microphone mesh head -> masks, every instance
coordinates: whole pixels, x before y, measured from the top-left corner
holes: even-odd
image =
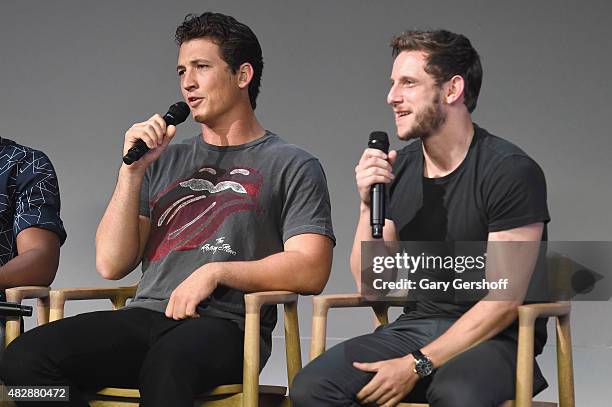
[[[177,125],[185,121],[189,115],[190,111],[189,107],[186,102],[180,101],[170,106],[167,113],[164,117],[168,125]]]
[[[368,147],[380,150],[387,154],[389,149],[389,143],[388,136],[386,132],[379,131],[375,131],[370,134],[369,138]]]

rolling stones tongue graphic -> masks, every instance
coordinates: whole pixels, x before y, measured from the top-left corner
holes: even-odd
[[[243,211],[253,211],[258,209],[257,201],[263,178],[256,170],[248,168],[235,168],[228,170],[206,167],[200,169],[188,179],[176,182],[156,196],[151,203],[153,208],[151,236],[146,249],[146,256],[149,261],[157,261],[164,258],[169,252],[194,249],[210,238],[230,215]]]

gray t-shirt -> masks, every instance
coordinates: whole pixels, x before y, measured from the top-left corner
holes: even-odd
[[[142,276],[135,298],[127,307],[141,307],[164,312],[172,291],[196,269],[209,262],[258,260],[283,250],[283,243],[291,237],[305,233],[322,234],[335,241],[332,228],[330,202],[325,176],[319,161],[310,154],[268,131],[263,137],[242,145],[224,147],[207,144],[200,135],[170,146],[146,171],[141,192],[140,214],[151,219],[151,231],[142,262]],[[198,308],[198,313],[231,319],[243,327],[245,310],[243,292],[220,285]],[[262,309],[262,337],[268,337],[276,322],[276,306]],[[295,270],[302,273],[308,270]]]

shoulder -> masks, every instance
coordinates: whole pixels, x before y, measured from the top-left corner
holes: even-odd
[[[265,140],[261,143],[261,147],[268,153],[281,156],[279,158],[284,158],[290,161],[297,161],[298,163],[302,163],[314,160],[318,161],[317,157],[303,148],[294,144],[288,142],[279,135],[269,132],[269,133]]]
[[[522,157],[533,161],[525,151],[513,143],[505,139],[492,134],[486,130],[475,125],[475,130],[474,137],[476,138],[475,142],[479,147],[479,153],[481,157],[493,162],[499,162],[509,158],[515,158]]]
[[[478,146],[478,161],[484,174],[487,174],[494,179],[501,177],[507,178],[512,177],[519,179],[523,179],[527,178],[531,175],[543,176],[543,171],[536,161],[532,158],[522,149],[506,139],[493,135],[487,131],[475,125],[475,132],[476,142]]]
[[[14,161],[30,161],[34,160],[45,161],[50,161],[47,155],[43,152],[39,150],[26,146],[17,143],[9,139],[1,138],[0,141],[0,156],[3,158],[9,157]]]
[[[55,170],[51,161],[45,153],[37,149],[22,145],[8,139],[2,138],[0,141],[0,164],[5,172],[13,168],[18,182],[25,182],[33,177],[44,175],[46,177],[55,176]]]
[[[300,174],[305,175],[318,173],[324,176],[324,172],[322,164],[318,158],[313,154],[301,147],[290,143],[274,133],[269,133],[265,140],[257,147],[258,160],[262,160],[268,169],[277,174],[282,174],[286,176],[292,176]]]

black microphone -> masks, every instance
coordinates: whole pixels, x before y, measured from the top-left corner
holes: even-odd
[[[10,317],[31,316],[33,311],[33,307],[9,302],[0,302],[0,316]]]
[[[372,186],[370,192],[371,203],[370,220],[372,231],[372,237],[376,239],[382,238],[383,234],[383,227],[385,223],[385,183],[378,183],[373,185]],[[368,145],[369,148],[378,149],[388,155],[389,144],[387,132],[375,131],[370,134]]]
[[[163,117],[163,119],[167,125],[177,125],[185,121],[190,112],[189,106],[184,102],[180,101],[170,106],[168,112]],[[150,150],[144,141],[140,140],[137,140],[132,147],[131,147],[123,158],[123,162],[128,165],[129,165],[138,160]]]

